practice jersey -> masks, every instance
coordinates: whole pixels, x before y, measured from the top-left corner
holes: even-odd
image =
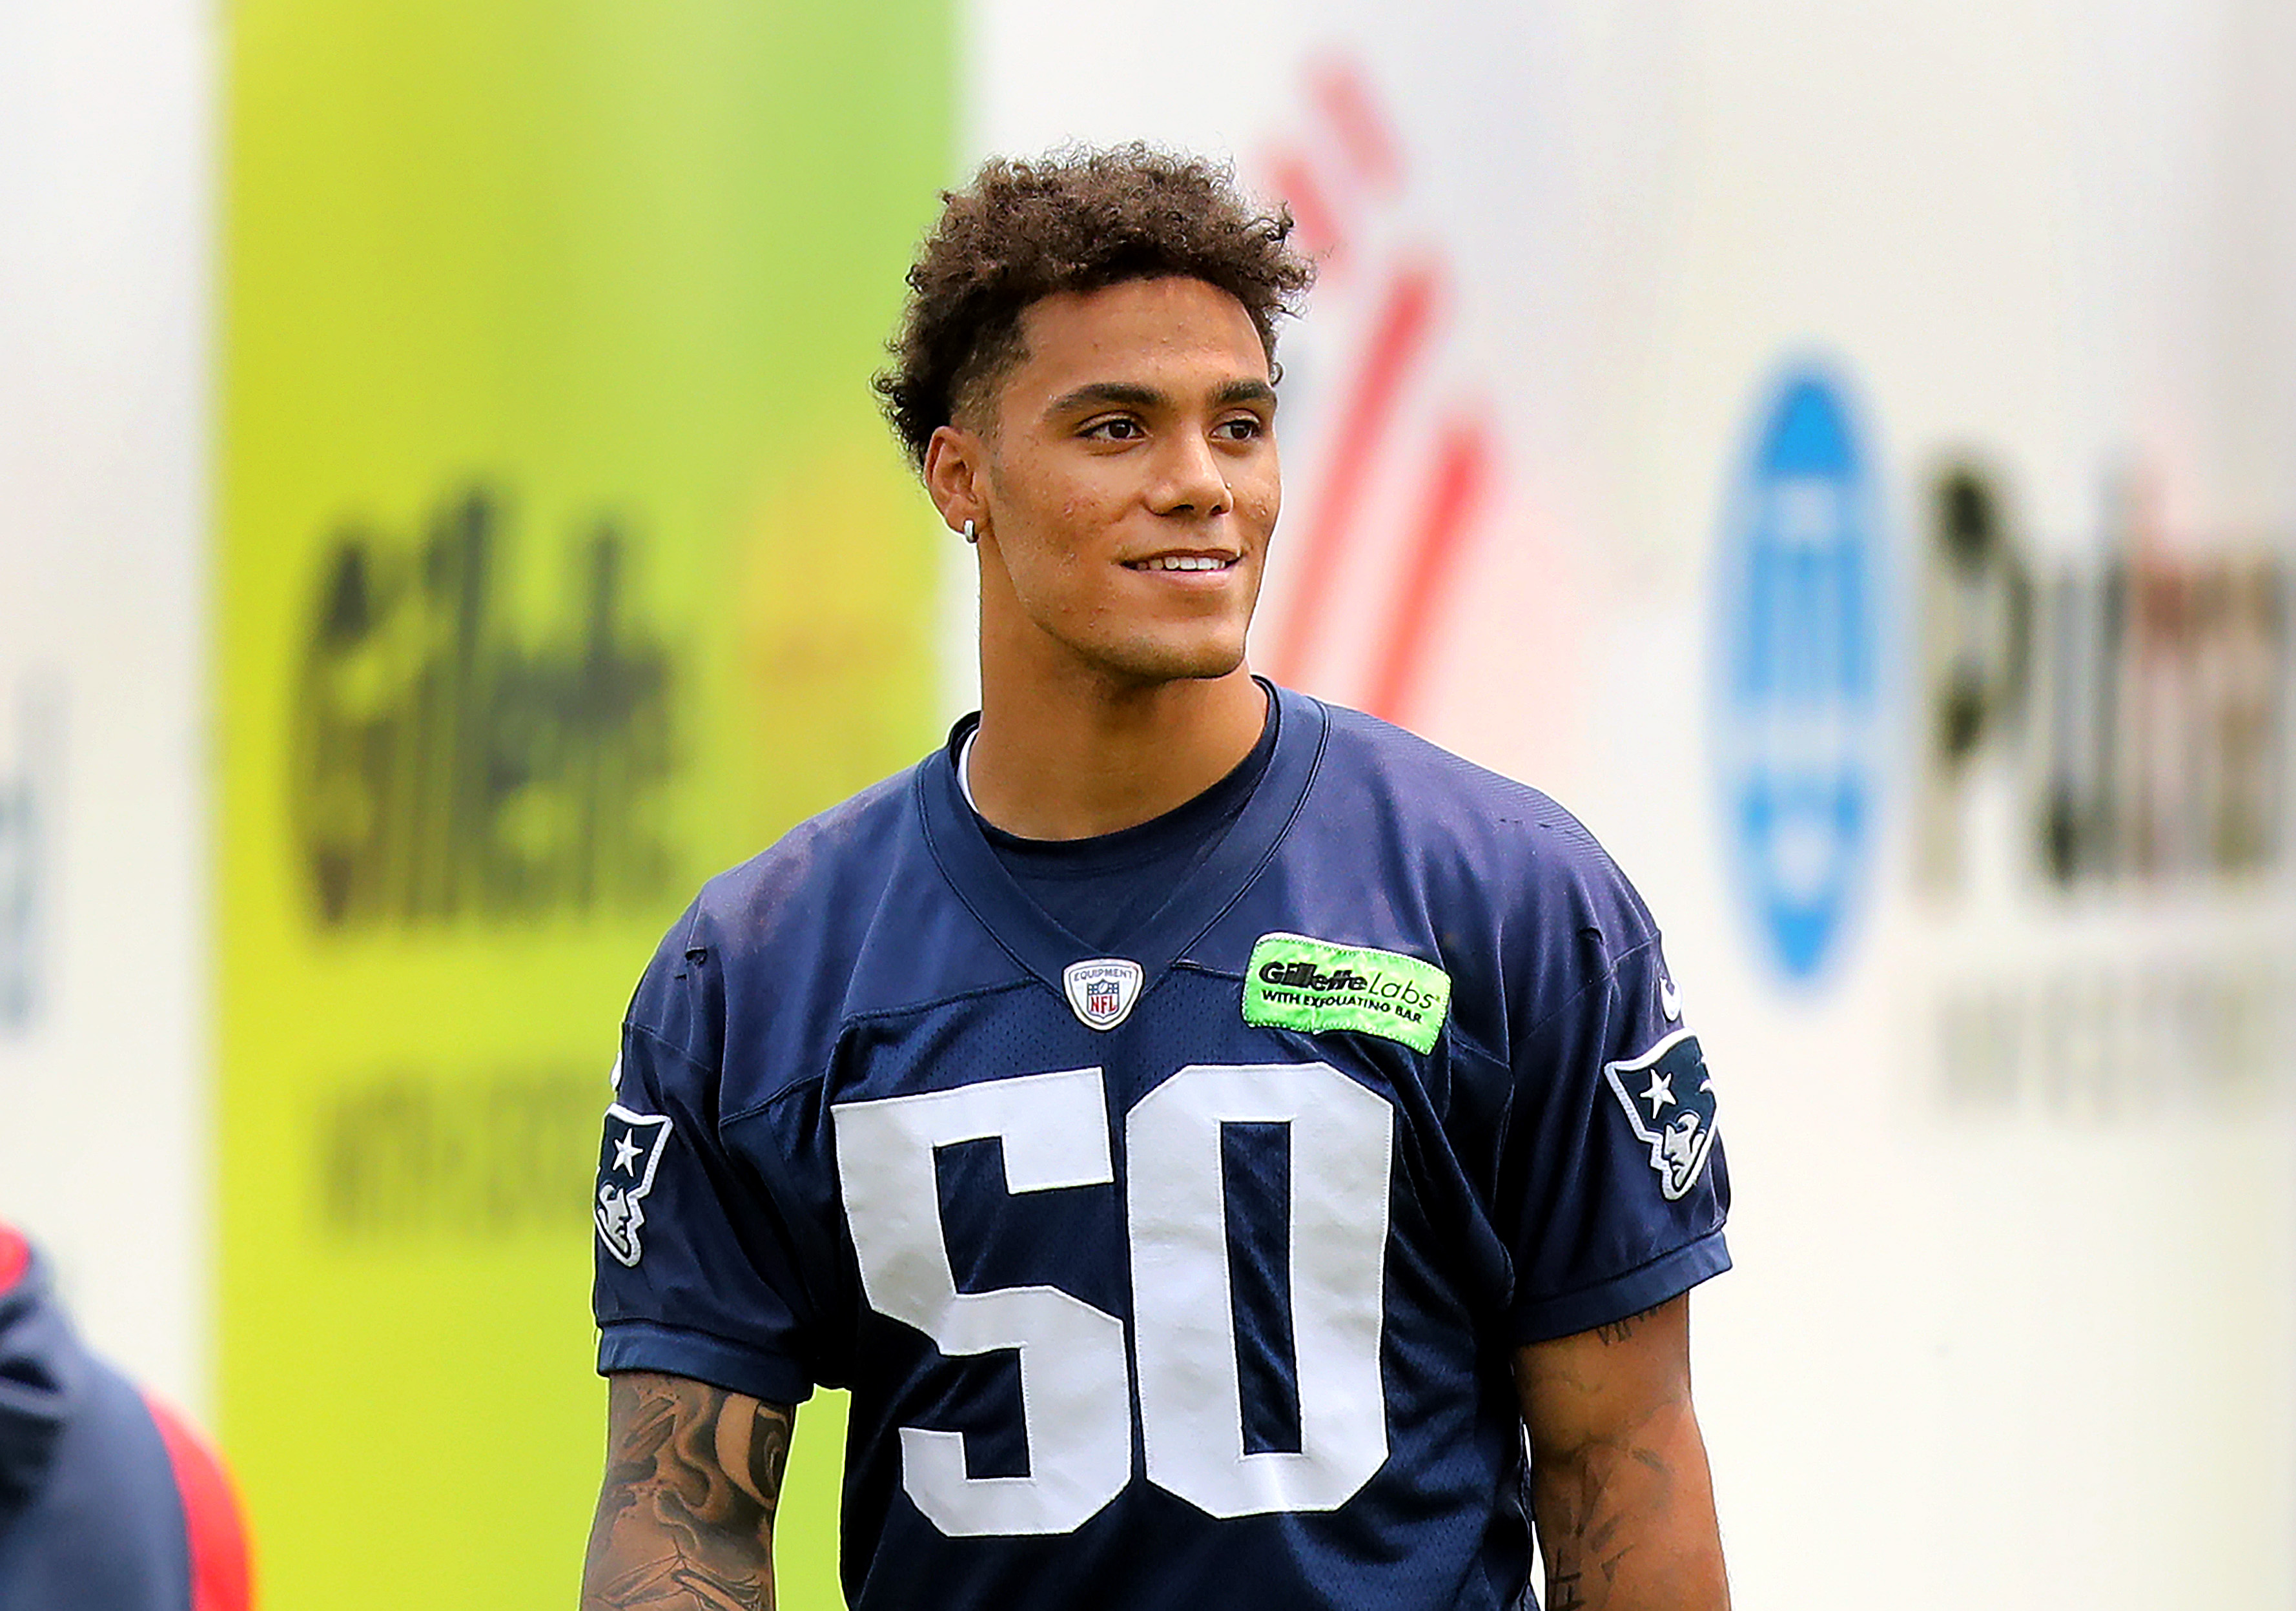
[[[786,1404],[825,1384],[851,1389],[840,1561],[848,1601],[877,1607],[1497,1607],[1531,1605],[1525,1448],[1510,1363],[1517,1348],[1640,1312],[1723,1269],[1727,1185],[1707,1075],[1644,905],[1590,835],[1553,801],[1368,717],[1282,691],[1275,750],[1249,802],[1196,868],[1113,949],[1085,946],[1027,899],[986,843],[947,749],[816,819],[709,885],[667,938],[633,999],[603,1140],[596,1199],[601,1369],[668,1371]]]

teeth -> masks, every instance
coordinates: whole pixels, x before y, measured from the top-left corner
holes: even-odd
[[[1145,568],[1152,570],[1171,571],[1212,571],[1223,569],[1228,562],[1210,556],[1168,555],[1145,562]]]

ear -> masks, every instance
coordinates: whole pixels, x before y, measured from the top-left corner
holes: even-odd
[[[949,530],[959,532],[968,520],[983,529],[988,524],[986,492],[986,445],[976,432],[954,424],[938,426],[928,443],[922,471],[924,487]]]

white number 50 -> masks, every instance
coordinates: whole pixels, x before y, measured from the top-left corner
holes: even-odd
[[[1145,1470],[1150,1480],[1217,1516],[1337,1508],[1385,1463],[1388,1449],[1380,1358],[1393,1119],[1386,1101],[1325,1064],[1190,1065],[1144,1097],[1127,1116],[1128,1223]],[[1112,1183],[1103,1073],[1095,1068],[991,1081],[928,1094],[834,1107],[840,1181],[865,1296],[873,1310],[924,1332],[945,1355],[1017,1352],[1030,1475],[978,1478],[966,1475],[960,1433],[900,1427],[903,1487],[922,1513],[947,1535],[1054,1533],[1073,1530],[1113,1500],[1130,1478],[1133,1421],[1122,1320],[1051,1286],[957,1292],[940,1217],[934,1150],[962,1141],[999,1138],[1010,1194]],[[1245,1450],[1220,1135],[1228,1123],[1285,1123],[1291,1133],[1288,1265],[1300,1439],[1298,1451]]]

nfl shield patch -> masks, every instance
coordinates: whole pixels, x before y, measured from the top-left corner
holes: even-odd
[[[643,1250],[639,1233],[645,1217],[642,1204],[649,1193],[673,1122],[667,1115],[639,1114],[615,1104],[608,1108],[601,1152],[594,1216],[601,1240],[609,1253],[627,1268],[638,1265]]]
[[[1607,1064],[1604,1071],[1636,1137],[1649,1146],[1650,1166],[1659,1174],[1662,1194],[1670,1202],[1685,1196],[1704,1169],[1715,1136],[1715,1103],[1696,1038],[1687,1028],[1675,1031],[1638,1058]]]
[[[1095,1031],[1111,1030],[1125,1020],[1139,996],[1145,974],[1140,964],[1124,958],[1096,958],[1071,964],[1063,971],[1063,986],[1068,1001],[1078,1020]]]

